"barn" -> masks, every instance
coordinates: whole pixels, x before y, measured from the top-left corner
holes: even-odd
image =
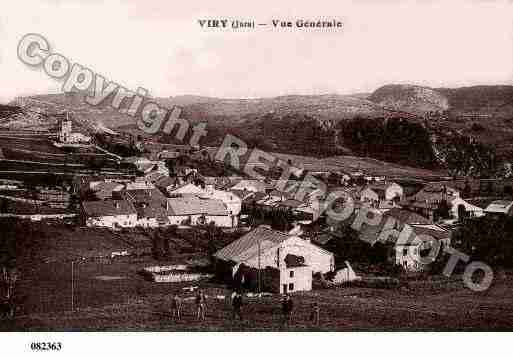
[[[295,235],[273,230],[266,226],[260,226],[215,253],[217,275],[229,281],[235,286],[243,286],[247,288],[280,293],[312,290],[312,277],[314,273],[326,273],[335,270],[335,264],[333,254]]]

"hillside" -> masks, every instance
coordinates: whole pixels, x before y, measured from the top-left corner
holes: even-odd
[[[202,144],[208,146],[219,146],[227,132],[244,139],[250,147],[258,147],[267,151],[320,157],[341,156],[363,156],[410,166],[432,169],[449,169],[462,163],[462,159],[453,160],[457,153],[468,154],[470,160],[453,172],[460,173],[481,173],[474,168],[486,168],[490,172],[492,164],[513,159],[513,86],[481,86],[458,88],[430,88],[413,85],[385,85],[370,94],[300,96],[296,95],[251,99],[225,99],[188,95],[153,99],[159,103],[170,108],[175,105],[182,107],[182,117],[194,123],[207,122],[208,135],[202,139]],[[78,120],[101,123],[108,127],[136,134],[141,134],[131,117],[110,107],[108,101],[100,106],[92,107],[83,102],[83,94],[33,95],[30,99],[61,110],[66,109],[73,111]],[[174,134],[166,135],[161,133],[154,139],[166,142],[176,142]]]
[[[449,102],[448,98],[438,91],[425,87],[410,85],[386,85],[376,90],[369,96],[369,100],[386,108],[395,110],[408,112],[421,115],[427,112],[436,111],[446,111],[449,107]]]

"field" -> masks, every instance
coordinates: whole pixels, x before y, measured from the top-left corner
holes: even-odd
[[[331,331],[374,330],[395,331],[446,330],[451,331],[474,330],[509,330],[513,324],[513,285],[510,274],[497,274],[492,287],[484,293],[472,292],[464,287],[460,278],[456,277],[446,280],[432,279],[412,281],[399,289],[381,289],[365,287],[344,287],[332,289],[316,289],[310,292],[293,294],[295,308],[293,322],[286,326],[282,323],[279,295],[245,299],[244,321],[233,321],[230,306],[226,299],[216,299],[218,295],[229,295],[231,291],[222,283],[215,282],[187,283],[153,283],[146,280],[138,273],[143,267],[154,264],[183,263],[202,254],[192,252],[179,255],[167,261],[157,261],[146,255],[109,259],[108,255],[114,251],[126,250],[147,253],[151,250],[151,242],[147,236],[135,233],[121,235],[105,230],[63,228],[57,226],[29,242],[34,245],[18,248],[20,255],[17,259],[17,265],[21,272],[17,293],[19,308],[17,317],[13,321],[0,320],[0,329],[6,331],[18,330],[27,331],[149,330],[156,331],[267,331],[290,330],[297,331],[314,330]],[[201,286],[209,297],[207,317],[204,322],[196,321],[192,293],[183,289],[192,285]],[[170,315],[170,299],[177,290],[185,299],[183,320],[176,322]],[[310,306],[317,301],[321,309],[320,326],[314,326],[308,321]],[[73,312],[72,309],[72,287],[71,262],[73,258]]]
[[[513,285],[505,280],[498,281],[486,294],[477,294],[463,288],[436,292],[358,288],[323,289],[294,295],[295,307],[293,322],[285,327],[282,322],[278,296],[245,299],[244,321],[233,321],[229,304],[226,300],[214,299],[213,295],[230,293],[220,285],[204,284],[206,294],[210,296],[207,300],[208,312],[205,322],[196,321],[191,293],[180,290],[187,284],[175,285],[147,282],[135,273],[134,266],[118,265],[99,265],[80,267],[76,278],[75,311],[71,311],[70,268],[42,268],[38,280],[29,284],[35,302],[45,303],[38,306],[33,306],[30,314],[21,315],[12,323],[4,323],[4,330],[42,330],[46,331],[107,330],[121,331],[127,330],[176,331],[192,330],[221,331],[317,330],[330,331],[418,331],[509,330],[513,322],[513,315],[510,310],[513,306]],[[170,301],[172,293],[177,290],[190,299],[184,303],[183,319],[175,322],[170,314]],[[321,309],[320,327],[312,325],[308,319],[310,306],[317,301]]]

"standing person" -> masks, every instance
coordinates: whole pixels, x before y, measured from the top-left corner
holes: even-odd
[[[282,302],[282,308],[284,324],[288,325],[291,323],[293,307],[293,302],[290,296],[291,295],[286,294]]]
[[[181,318],[181,312],[182,302],[182,298],[177,295],[179,294],[175,292],[175,293],[172,299],[172,313],[174,319],[180,320]]]
[[[290,295],[287,295],[286,304],[287,320],[287,324],[291,324],[292,318],[293,307],[293,303],[292,299]]]
[[[319,326],[320,318],[320,308],[318,303],[316,302],[315,301],[312,305],[312,307],[310,317],[310,322],[315,325],[318,326]]]
[[[197,317],[198,320],[205,320],[206,302],[206,298],[201,289],[199,289],[197,294],[196,297]]]
[[[242,316],[242,312],[241,310],[243,303],[243,298],[242,296],[238,291],[233,298],[232,300],[233,314],[233,319],[235,319],[237,315],[241,321],[243,320]]]

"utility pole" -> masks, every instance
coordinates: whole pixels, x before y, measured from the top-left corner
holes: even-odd
[[[261,293],[261,241],[259,237],[258,240],[258,293]]]
[[[71,310],[73,313],[74,309],[74,263],[72,260],[71,265]]]

